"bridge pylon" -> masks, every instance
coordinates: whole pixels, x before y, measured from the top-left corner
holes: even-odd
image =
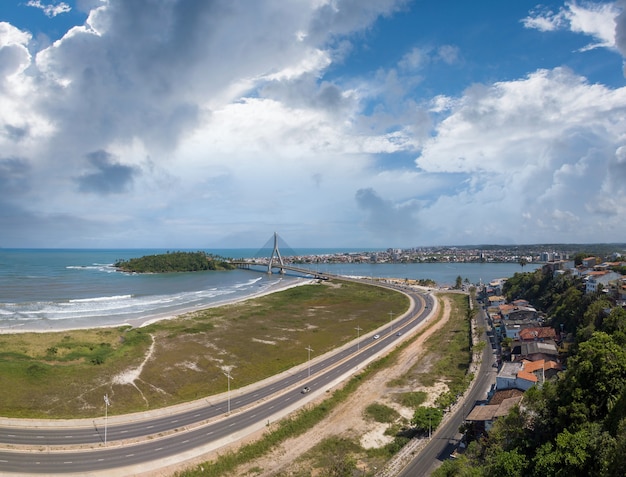
[[[274,241],[273,250],[268,263],[267,273],[272,275],[272,268],[275,255],[276,256],[280,265],[280,273],[283,274],[285,273],[283,260],[278,247],[278,234],[274,231]]]

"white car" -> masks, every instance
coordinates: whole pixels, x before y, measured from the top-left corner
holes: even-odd
[[[373,336],[373,338],[374,340],[379,339],[379,335],[377,334]]]
[[[306,393],[310,392],[310,387],[307,386],[303,388],[301,392],[302,394],[306,394]]]

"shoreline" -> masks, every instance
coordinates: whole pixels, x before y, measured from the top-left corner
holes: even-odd
[[[265,290],[253,293],[249,295],[224,299],[211,304],[197,306],[179,310],[173,314],[172,313],[152,314],[119,322],[100,325],[86,326],[68,326],[56,328],[43,329],[39,328],[0,328],[0,335],[35,333],[51,333],[84,330],[115,328],[125,326],[130,326],[133,328],[141,328],[160,321],[175,319],[183,315],[212,308],[229,305],[257,298],[275,293],[299,286],[314,284],[318,282],[314,279],[303,278],[297,281],[285,284],[278,283]]]

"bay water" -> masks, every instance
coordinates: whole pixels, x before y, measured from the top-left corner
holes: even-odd
[[[117,271],[112,265],[118,260],[167,252],[159,249],[98,250],[78,249],[0,249],[0,332],[19,331],[48,331],[138,323],[150,318],[158,319],[249,297],[301,282],[307,278],[292,275],[266,274],[260,270],[207,271],[203,272],[155,274],[134,274]],[[510,277],[516,272],[533,270],[539,265],[529,264],[523,268],[514,263],[437,263],[403,264],[398,263],[362,264],[328,263],[307,266],[313,270],[347,276],[423,279],[432,279],[441,286],[453,285],[458,275],[472,283],[487,282],[496,278]],[[257,251],[252,249],[205,250],[215,255],[236,259],[253,257]],[[358,251],[351,249],[306,249],[298,252],[303,255],[322,255]]]

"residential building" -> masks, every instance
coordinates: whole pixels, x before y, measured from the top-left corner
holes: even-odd
[[[524,360],[520,362],[504,362],[496,378],[496,390],[513,389],[517,389],[525,391],[536,385],[541,386],[546,379],[549,379],[562,369],[560,365],[554,360],[541,360],[535,361]]]
[[[604,271],[592,271],[587,273],[585,277],[585,292],[588,294],[597,292],[601,284],[603,290],[609,290],[609,283],[622,277],[619,273],[608,271]]]
[[[510,361],[522,361],[526,360],[531,361],[549,360],[557,362],[558,360],[558,348],[555,342],[550,340],[545,341],[532,341],[528,342],[522,341],[516,341],[511,344],[511,352]]]
[[[466,418],[466,421],[475,424],[475,434],[481,434],[487,432],[491,429],[496,419],[506,416],[511,410],[515,406],[519,405],[523,396],[516,396],[514,397],[506,398],[497,404],[491,404],[480,406],[475,406]]]
[[[553,341],[557,339],[556,331],[551,327],[530,327],[520,330],[519,337],[520,341],[538,341],[553,340]]]

